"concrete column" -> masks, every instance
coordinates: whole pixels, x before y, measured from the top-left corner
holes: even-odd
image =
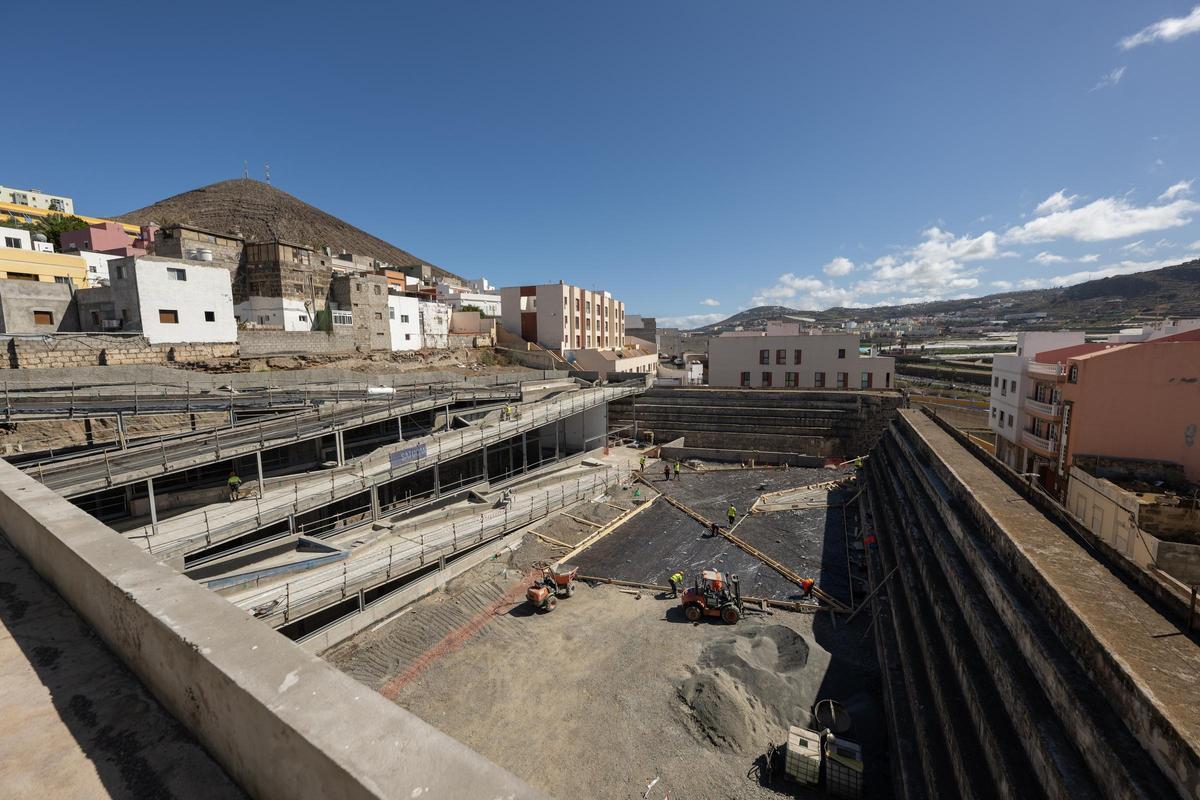
[[[522,466],[522,472],[524,473],[528,471],[527,433],[522,431],[521,438]]]
[[[370,490],[371,512],[371,517],[373,521],[377,521],[380,517],[380,505],[378,493],[378,484],[372,484]]]
[[[398,440],[402,442],[404,438],[403,435],[402,416],[398,415],[396,420],[397,424],[397,428]]]
[[[265,495],[265,484],[263,471],[262,456],[261,450],[256,452],[256,462],[259,493],[260,498]]]
[[[434,498],[440,497],[440,472],[439,465],[435,464],[433,468],[434,472]]]
[[[118,412],[116,416],[117,436],[120,449],[127,449],[128,446],[126,434],[123,413]]]
[[[343,431],[339,430],[334,432],[335,440],[336,460],[338,465],[340,466],[344,465],[345,461],[344,444]]]
[[[488,473],[488,451],[485,445],[482,450],[483,458],[483,478],[484,482],[489,482]]]
[[[147,486],[149,506],[151,520],[152,532],[157,534],[157,516],[153,478],[147,478],[146,482]]]
[[[555,452],[555,460],[557,461],[561,456],[560,442],[561,436],[562,421],[558,420],[554,424]]]

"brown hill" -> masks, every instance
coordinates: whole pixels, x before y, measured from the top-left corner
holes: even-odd
[[[446,271],[264,182],[244,178],[223,181],[172,196],[148,206],[116,216],[115,219],[134,224],[159,223],[185,223],[217,232],[239,233],[249,241],[285,240],[309,245],[317,249],[327,246],[336,254],[343,251],[380,260],[399,266],[430,265],[435,276],[454,276]]]

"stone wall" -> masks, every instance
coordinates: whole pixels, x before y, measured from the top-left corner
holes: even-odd
[[[357,340],[353,330],[346,328],[329,332],[319,331],[242,330],[238,331],[238,342],[242,357],[302,354],[346,354],[356,352]]]
[[[6,357],[0,360],[0,369],[32,369],[182,363],[237,357],[238,345],[228,343],[164,344],[152,345],[142,336],[89,336],[64,337],[0,337]]]

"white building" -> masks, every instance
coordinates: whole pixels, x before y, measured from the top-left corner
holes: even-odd
[[[279,297],[268,297],[251,295],[247,300],[237,304],[235,308],[236,321],[246,323],[251,327],[259,327],[289,331],[310,331],[314,328],[315,316],[306,301]]]
[[[1021,441],[1022,431],[1029,428],[1027,417],[1031,400],[1038,404],[1035,408],[1040,409],[1058,404],[1057,390],[1044,397],[1032,397],[1032,388],[1038,383],[1030,379],[1029,366],[1039,353],[1085,344],[1084,332],[1063,331],[1057,332],[1018,332],[1016,353],[993,356],[990,396],[989,427],[996,435],[996,457],[1017,471],[1023,471],[1026,462]]]
[[[0,242],[5,248],[30,250],[32,251],[54,253],[53,244],[49,243],[42,234],[33,234],[27,230],[18,228],[0,227]]]
[[[107,283],[109,278],[108,264],[112,261],[123,257],[121,256],[91,251],[82,250],[71,253],[84,259],[87,264],[88,276],[88,285],[93,287]]]
[[[1200,319],[1185,319],[1183,320],[1167,320],[1155,323],[1138,328],[1124,329],[1118,333],[1110,335],[1106,340],[1110,343],[1129,343],[1150,341],[1200,328]]]
[[[48,194],[36,189],[18,189],[10,187],[0,186],[0,202],[9,203],[47,210],[69,215],[74,213],[73,199],[67,197]]]
[[[655,374],[658,367],[658,357],[654,345],[631,336],[624,347],[620,349],[586,349],[571,351],[568,359],[582,369],[601,373],[601,376],[609,372]]]
[[[587,349],[622,349],[625,345],[625,305],[607,292],[586,290],[560,282],[555,284],[506,287],[501,290],[502,304],[501,323],[504,328],[528,341],[559,352],[567,359],[572,352]]]
[[[152,343],[233,342],[237,341],[237,328],[234,314],[230,273],[225,268],[202,266],[195,261],[155,257],[125,257],[109,262],[109,286],[79,290],[76,294],[82,328],[87,331],[140,333]]]
[[[476,280],[468,281],[468,286],[464,287],[440,279],[436,285],[436,295],[438,300],[456,310],[461,310],[465,306],[476,307],[484,316],[493,317],[500,317],[502,304],[500,294],[482,289],[490,286],[486,279],[482,278]]]
[[[446,349],[449,345],[449,332],[453,311],[450,307],[440,303],[425,301],[418,301],[422,346],[431,349]]]
[[[413,350],[421,349],[423,345],[421,322],[421,303],[418,298],[395,294],[389,294],[387,303],[392,351]]]
[[[855,334],[800,334],[800,323],[770,323],[766,332],[740,331],[711,338],[709,345],[709,385],[763,388],[893,389],[894,358],[864,355],[859,354],[859,337]]]

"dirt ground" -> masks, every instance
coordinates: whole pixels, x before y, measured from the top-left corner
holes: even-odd
[[[828,697],[846,704],[855,720],[852,736],[863,745],[868,767],[868,797],[891,797],[878,676],[865,616],[849,628],[834,625],[829,613],[750,614],[734,627],[711,621],[687,623],[676,600],[601,584],[583,585],[550,614],[533,614],[522,599],[531,563],[565,552],[528,534],[521,548],[470,571],[435,593],[324,655],[331,663],[555,797],[641,798],[656,777],[651,798],[768,798],[805,795],[779,778],[769,785],[756,771],[769,745],[785,742],[787,724],[807,725],[813,702]],[[703,537],[696,522],[661,499],[572,561],[625,566],[656,582],[660,558],[726,559],[718,567],[741,570],[743,583],[790,597],[796,591],[784,578],[726,542]],[[840,519],[788,536],[792,512],[754,518],[759,528],[746,530],[785,558],[833,559],[829,567],[845,575],[844,546],[839,538],[829,547],[819,533],[842,529]],[[735,476],[688,476],[668,487],[699,505],[728,502],[707,482],[721,480],[747,509],[764,475],[779,475],[764,491],[828,479],[828,473],[747,473]],[[541,526],[542,532],[573,545],[596,528],[560,516]],[[620,513],[601,502],[571,508],[571,515],[603,522]]]
[[[117,442],[116,418],[98,417],[89,419],[74,419],[32,420],[0,424],[0,455],[6,456],[29,452],[42,453]],[[130,415],[126,421],[126,433],[129,440],[186,432],[197,428],[202,429],[227,423],[228,417],[222,412],[197,412],[192,414]]]

